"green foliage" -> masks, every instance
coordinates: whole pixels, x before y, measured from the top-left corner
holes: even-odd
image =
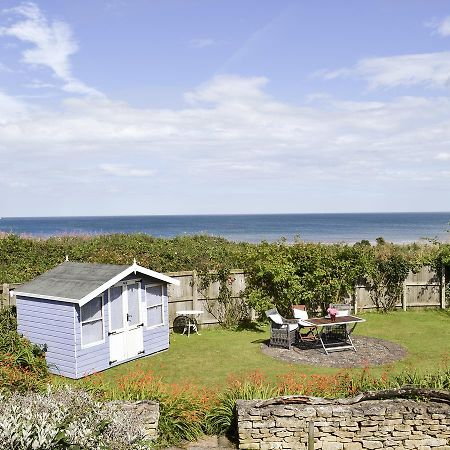
[[[370,288],[370,292],[372,300],[377,309],[381,309],[385,312],[394,309],[397,303],[401,302],[401,298],[403,290],[403,283],[406,279],[410,270],[414,270],[418,268],[414,252],[410,252],[405,248],[391,244],[387,244],[383,241],[378,243],[377,247],[363,253],[364,261],[365,277]]]
[[[234,280],[235,280],[231,272],[232,268],[223,266],[214,271],[206,271],[199,274],[199,278],[198,289],[202,294],[205,301],[205,308],[218,322],[221,326],[228,329],[232,329],[237,327],[244,322],[249,320],[250,312],[246,302],[242,300],[242,292],[239,297],[233,296],[232,287]],[[219,290],[217,298],[213,300],[209,296],[210,286],[218,282]]]
[[[48,378],[48,371],[45,359],[44,354],[41,348],[31,343],[25,338],[19,335],[16,330],[16,318],[14,313],[10,308],[0,309],[0,392],[9,392],[14,391],[25,392],[31,390],[40,390],[45,384]]]
[[[248,260],[247,272],[248,276],[247,281],[248,285],[247,294],[249,304],[260,313],[273,305],[277,307],[282,315],[289,315],[293,304],[306,304],[310,310],[320,309],[325,312],[330,303],[340,302],[354,292],[356,282],[363,273],[363,269],[357,248],[344,245],[330,245],[308,244],[297,242],[291,246],[282,241],[274,244],[264,243],[254,249]]]
[[[326,310],[330,303],[340,303],[352,297],[357,281],[364,282],[371,287],[374,304],[384,311],[390,310],[399,299],[402,284],[409,270],[416,270],[423,265],[431,265],[440,273],[450,266],[450,244],[435,242],[430,244],[393,245],[378,237],[376,246],[371,246],[368,241],[362,241],[352,246],[344,244],[325,245],[297,241],[292,245],[283,240],[273,243],[263,242],[259,244],[236,243],[220,238],[203,235],[181,236],[170,239],[162,239],[143,234],[126,235],[118,234],[95,236],[68,236],[45,239],[31,239],[10,234],[0,237],[0,282],[24,282],[42,273],[63,261],[66,255],[74,261],[120,264],[130,264],[135,257],[141,265],[163,272],[187,270],[196,270],[200,277],[200,289],[207,293],[208,282],[219,282],[219,302],[210,308],[224,326],[233,327],[246,315],[246,305],[260,312],[276,306],[283,315],[290,314],[292,304],[305,304],[312,310]],[[247,305],[234,301],[230,289],[230,271],[234,268],[244,268],[248,282],[245,295],[248,300]]]

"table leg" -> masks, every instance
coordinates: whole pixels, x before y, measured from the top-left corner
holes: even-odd
[[[322,337],[323,331],[319,332],[319,339],[324,350],[327,356],[329,354],[323,341]]]

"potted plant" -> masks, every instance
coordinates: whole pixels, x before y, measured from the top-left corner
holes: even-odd
[[[335,322],[338,311],[336,308],[330,307],[327,310],[328,313],[332,322]]]

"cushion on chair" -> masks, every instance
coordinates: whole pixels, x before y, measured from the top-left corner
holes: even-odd
[[[338,310],[336,316],[337,317],[348,316],[349,314],[349,310]]]
[[[266,316],[275,323],[279,325],[282,325],[283,323],[283,319],[279,313],[272,313],[274,314],[270,314]]]
[[[291,331],[296,329],[297,327],[298,329],[298,324],[296,323],[292,323],[294,324],[288,324],[288,330]]]
[[[293,312],[294,318],[299,319],[308,319],[308,315],[307,311],[298,309],[297,308],[293,308]]]

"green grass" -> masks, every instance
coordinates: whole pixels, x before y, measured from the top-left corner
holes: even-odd
[[[222,389],[230,375],[238,376],[259,370],[271,379],[292,370],[308,374],[336,374],[337,369],[298,365],[279,361],[261,353],[260,344],[269,337],[268,326],[259,330],[229,331],[218,329],[201,330],[201,335],[192,334],[188,339],[186,335],[170,334],[170,350],[131,362],[108,370],[103,373],[104,379],[113,381],[117,376],[132,372],[136,367],[152,371],[168,383],[186,383],[213,388]],[[367,313],[362,315],[367,321],[357,326],[355,333],[363,335],[377,337],[395,342],[404,346],[408,352],[407,358],[392,365],[394,370],[413,369],[434,371],[441,364],[446,356],[450,356],[450,311],[426,310],[428,311],[400,311],[387,314]],[[373,370],[381,372],[387,367],[378,367]]]

